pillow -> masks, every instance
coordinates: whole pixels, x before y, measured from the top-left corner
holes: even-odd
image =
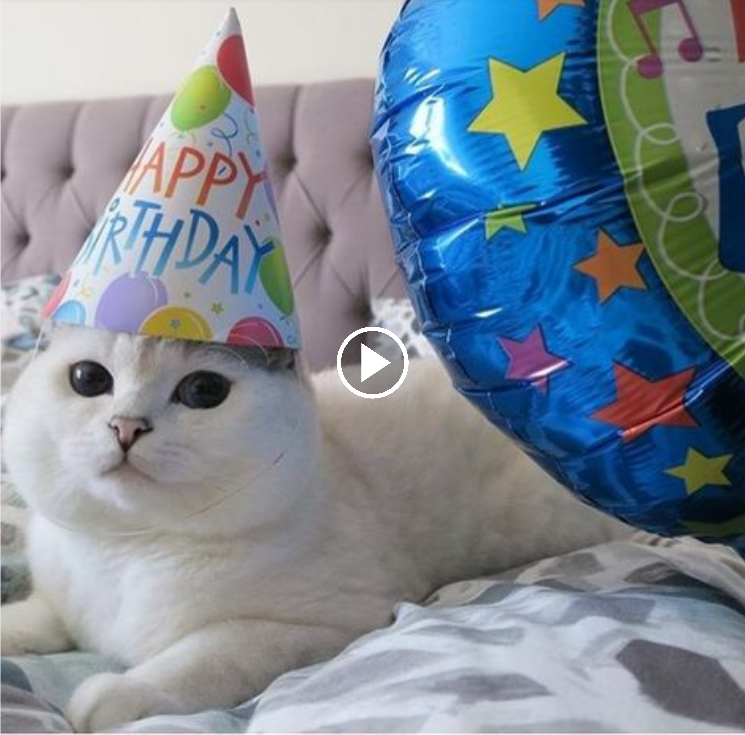
[[[0,370],[1,375],[0,414],[4,411],[7,395],[18,376],[32,357],[40,337],[42,322],[42,310],[61,278],[57,275],[46,275],[26,278],[2,287],[0,291],[2,300]],[[2,565],[1,578],[3,603],[24,597],[30,591],[30,577],[23,553],[23,530],[28,514],[21,499],[15,491],[4,464],[0,464],[0,484],[2,492],[2,523],[1,530],[2,552]]]
[[[55,274],[29,277],[2,287],[2,321],[0,330],[2,333],[3,349],[29,350],[33,348],[41,328],[42,319],[41,313],[55,288],[60,283],[61,277]]]
[[[371,326],[381,327],[390,331],[400,338],[406,348],[410,358],[422,357],[434,355],[433,349],[422,333],[421,326],[415,314],[411,301],[407,298],[380,298],[373,300],[371,307],[372,315]],[[395,360],[400,358],[400,354],[393,346],[391,342],[378,333],[372,333],[370,347],[387,359]]]

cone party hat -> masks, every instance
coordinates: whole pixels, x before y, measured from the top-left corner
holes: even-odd
[[[233,9],[219,28],[143,147],[48,304],[45,312],[56,321],[135,334],[243,345],[300,347],[300,337],[291,283],[281,239],[276,204],[269,181],[241,30]]]

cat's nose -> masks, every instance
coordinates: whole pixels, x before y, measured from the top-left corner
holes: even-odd
[[[144,418],[135,418],[116,416],[111,419],[108,425],[116,434],[118,442],[124,451],[128,451],[142,434],[152,431],[152,426],[148,420]]]

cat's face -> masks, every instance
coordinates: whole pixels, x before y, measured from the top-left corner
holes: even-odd
[[[257,491],[266,484],[254,480],[282,469],[282,484],[292,484],[305,472],[314,440],[312,394],[291,364],[277,363],[270,368],[227,347],[139,337],[86,328],[56,327],[49,350],[35,359],[16,383],[8,405],[4,444],[7,466],[25,499],[42,514],[77,528],[96,523],[134,529],[171,525],[239,491],[239,502],[230,504],[231,521],[245,510],[245,523],[261,522],[292,498],[256,498]]]

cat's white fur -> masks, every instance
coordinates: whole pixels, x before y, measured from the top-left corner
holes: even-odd
[[[334,655],[357,636],[388,623],[397,600],[421,600],[443,583],[496,571],[626,534],[625,528],[577,502],[520,453],[454,391],[437,361],[413,361],[405,384],[392,396],[370,402],[349,393],[332,370],[309,380],[299,371],[249,367],[219,347],[203,347],[66,327],[18,380],[10,400],[5,430],[5,458],[20,491],[35,511],[28,536],[35,591],[27,600],[2,608],[2,649],[5,654],[60,651],[76,645],[112,656],[130,667],[125,675],[104,674],[91,677],[74,694],[67,713],[77,730],[95,730],[148,715],[233,706],[255,694],[284,671]],[[229,399],[217,408],[196,411],[170,401],[177,382],[188,373],[203,369],[224,373],[233,383]],[[115,376],[114,394],[84,399],[70,389],[69,365],[83,359],[99,361]],[[148,416],[155,429],[138,440],[129,452],[130,467],[113,469],[124,456],[108,423],[114,415]]]

